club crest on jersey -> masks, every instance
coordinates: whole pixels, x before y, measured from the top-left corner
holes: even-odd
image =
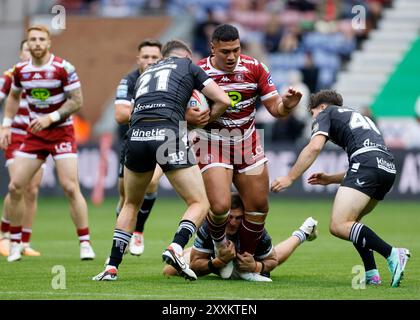
[[[23,73],[22,75],[23,79],[27,80],[28,79],[30,78],[31,74],[32,73]]]
[[[244,79],[243,74],[235,74],[235,81],[240,82],[242,82]]]
[[[54,75],[55,74],[51,71],[49,71],[45,73],[45,78],[48,79],[53,79]]]

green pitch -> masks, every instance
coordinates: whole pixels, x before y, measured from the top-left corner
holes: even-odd
[[[277,243],[289,236],[309,215],[319,220],[319,238],[313,242],[304,243],[287,262],[272,272],[273,283],[251,283],[243,281],[221,280],[215,276],[208,276],[191,283],[177,277],[167,279],[162,274],[161,253],[171,241],[184,206],[179,199],[161,199],[157,201],[146,227],[145,238],[146,250],[141,257],[126,256],[121,266],[117,282],[93,282],[91,277],[102,271],[104,261],[109,253],[115,220],[116,199],[109,199],[100,207],[89,206],[91,235],[97,259],[93,261],[80,261],[78,241],[68,211],[66,201],[59,199],[41,199],[33,233],[32,246],[43,253],[41,257],[25,257],[20,262],[8,263],[5,257],[0,257],[0,299],[178,299],[229,299],[233,300],[262,299],[420,299],[420,210],[419,203],[385,201],[363,221],[390,243],[411,249],[412,257],[407,266],[401,288],[389,288],[390,276],[383,258],[376,254],[377,262],[383,281],[383,286],[356,290],[352,288],[352,279],[358,275],[351,272],[354,266],[362,264],[352,244],[335,238],[329,234],[328,229],[331,201],[272,200],[267,228],[273,239],[273,243]],[[55,278],[65,270],[65,283]],[[63,286],[67,289],[53,289],[54,284]],[[57,273],[55,267],[62,271]]]

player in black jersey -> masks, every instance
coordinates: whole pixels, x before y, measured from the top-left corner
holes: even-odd
[[[127,150],[124,177],[125,201],[116,224],[110,258],[105,270],[92,279],[97,281],[108,280],[116,280],[118,267],[122,260],[123,254],[130,240],[135,225],[137,211],[142,203],[145,192],[152,178],[156,164],[159,164],[173,187],[186,203],[188,207],[176,231],[173,241],[162,254],[163,260],[177,269],[181,275],[190,280],[197,280],[196,276],[183,259],[183,249],[205,217],[209,209],[209,205],[199,167],[194,164],[194,157],[188,145],[187,132],[184,120],[187,103],[196,88],[214,102],[210,112],[210,122],[225,112],[230,104],[230,100],[226,93],[200,68],[191,62],[192,51],[182,42],[177,40],[167,42],[162,49],[163,59],[143,72],[136,85],[134,107],[130,120],[130,128],[127,134]]]
[[[119,170],[119,179],[118,184],[119,196],[119,200],[116,211],[118,216],[124,202],[124,187],[123,183],[124,171],[124,164],[126,152],[126,133],[129,127],[128,124],[133,106],[134,96],[134,91],[137,80],[141,74],[151,65],[155,63],[162,58],[161,53],[161,43],[155,40],[147,39],[141,42],[138,47],[138,52],[137,61],[138,69],[131,72],[122,78],[117,88],[115,103],[115,119],[119,124],[118,131],[121,144]],[[141,255],[144,251],[144,238],[143,233],[145,223],[152,209],[157,196],[158,186],[159,180],[163,173],[159,166],[156,166],[155,172],[151,181],[147,189],[143,203],[137,215],[137,220],[135,229],[128,248],[130,253],[137,256]]]
[[[117,217],[124,203],[124,187],[123,183],[124,171],[124,165],[126,153],[126,133],[129,127],[128,124],[133,107],[134,99],[134,91],[137,80],[144,71],[150,66],[162,58],[161,53],[161,43],[155,40],[147,39],[141,42],[138,47],[138,51],[137,62],[138,68],[122,78],[117,88],[115,103],[115,119],[120,125],[118,129],[119,137],[121,141],[118,188],[119,192],[119,200],[116,211],[117,211]],[[144,229],[145,223],[151,212],[157,196],[159,180],[163,174],[162,170],[157,164],[151,181],[146,191],[142,206],[138,212],[136,226],[132,237],[129,244],[128,250],[132,255],[139,256],[144,252]],[[192,125],[199,126],[209,120],[209,112],[196,110],[199,108],[188,108],[186,115],[187,122]]]
[[[392,275],[391,286],[396,288],[400,284],[410,253],[407,249],[393,247],[384,241],[369,228],[360,222],[363,216],[372,211],[378,202],[383,199],[392,186],[396,176],[396,169],[393,156],[385,144],[380,132],[372,120],[351,109],[343,107],[343,100],[341,95],[331,90],[323,90],[311,96],[308,108],[313,117],[312,138],[308,145],[303,149],[294,165],[286,177],[280,177],[274,180],[271,187],[272,191],[277,192],[287,188],[311,166],[328,140],[343,148],[348,153],[349,167],[347,172],[329,175],[324,173],[316,173],[309,176],[308,183],[325,185],[333,183],[341,183],[334,201],[330,226],[330,232],[337,237],[353,242],[363,261],[366,273],[366,283],[376,285],[382,283],[374,258],[373,251],[377,252],[387,259],[388,267]]]

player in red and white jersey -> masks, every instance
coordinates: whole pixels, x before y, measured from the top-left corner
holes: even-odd
[[[37,208],[37,204],[38,192],[42,177],[42,173],[43,169],[41,167],[30,182],[23,191],[24,205],[24,212],[22,222],[22,226],[18,228],[21,232],[21,236],[23,251],[23,255],[30,256],[40,256],[39,252],[30,247],[30,239],[32,232],[32,227]],[[24,139],[27,133],[27,128],[29,124],[29,111],[27,102],[25,98],[25,93],[22,93],[19,103],[19,108],[16,115],[13,119],[11,127],[11,143],[5,151],[6,165],[9,173],[9,177],[13,176],[17,168],[14,164],[14,153],[18,150]],[[10,214],[7,210],[11,195],[7,194],[4,201],[3,215],[1,220],[0,229],[0,255],[7,256],[9,255],[10,223],[9,218]],[[5,100],[10,91],[13,79],[12,75],[13,67],[3,74],[0,80],[0,101]],[[26,61],[30,59],[30,53],[26,40],[22,40],[20,47],[20,53],[19,57],[21,61]]]
[[[212,79],[228,93],[232,102],[231,107],[216,121],[211,123],[205,127],[206,134],[200,134],[194,145],[197,157],[202,173],[211,207],[207,220],[209,224],[212,237],[217,253],[219,248],[226,246],[225,229],[231,204],[230,194],[233,181],[242,199],[244,198],[245,214],[240,231],[240,253],[246,252],[253,254],[264,229],[264,225],[268,209],[269,177],[263,147],[255,127],[256,102],[259,96],[262,103],[273,116],[278,118],[287,116],[300,101],[301,93],[292,88],[282,97],[277,92],[268,69],[265,65],[255,59],[241,54],[241,48],[238,30],[233,26],[225,24],[217,27],[213,33],[211,45],[212,55],[198,63]],[[221,272],[221,277],[229,277],[234,266],[230,262]]]
[[[20,92],[25,91],[30,111],[30,122],[25,140],[16,154],[15,165],[21,169],[13,176],[9,185],[11,213],[11,228],[21,225],[22,213],[20,202],[22,198],[22,190],[32,178],[50,153],[54,159],[60,183],[69,202],[72,219],[76,227],[80,243],[80,256],[82,260],[93,259],[95,255],[90,244],[88,223],[87,204],[80,190],[77,169],[77,149],[71,115],[79,110],[82,104],[82,94],[78,77],[74,67],[68,62],[53,55],[50,51],[51,42],[49,30],[43,26],[33,26],[28,29],[28,44],[31,55],[31,60],[17,64],[14,70],[12,88],[7,100],[0,141],[3,146],[11,143],[11,133],[10,126],[17,111]],[[8,261],[15,261],[21,258],[19,241],[13,241],[12,237]]]

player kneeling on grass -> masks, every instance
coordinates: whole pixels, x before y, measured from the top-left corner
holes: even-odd
[[[372,120],[351,109],[343,107],[343,99],[341,95],[331,90],[323,90],[311,96],[308,108],[313,118],[312,137],[310,142],[302,151],[287,176],[278,178],[272,183],[271,190],[276,192],[286,189],[311,166],[329,138],[347,152],[349,160],[349,168],[347,172],[330,175],[323,173],[312,174],[309,178],[308,183],[325,185],[333,183],[341,183],[334,201],[330,226],[330,232],[337,237],[352,242],[362,259],[365,267],[367,284],[379,285],[381,280],[374,258],[373,251],[377,252],[387,259],[388,267],[392,275],[391,286],[398,287],[402,278],[406,264],[410,256],[409,250],[402,248],[395,248],[384,241],[372,230],[360,222],[363,216],[371,212],[379,201],[383,200],[395,181],[396,169],[393,156],[385,145],[383,137]]]
[[[293,232],[292,236],[273,247],[269,234],[264,230],[262,237],[258,244],[254,256],[246,252],[242,254],[236,253],[236,249],[240,245],[239,242],[238,232],[244,215],[244,207],[241,199],[238,194],[233,193],[231,197],[231,208],[226,229],[226,235],[229,240],[229,244],[226,249],[220,251],[218,257],[215,256],[214,247],[208,226],[206,221],[199,229],[194,244],[192,248],[187,248],[184,252],[184,259],[189,260],[190,267],[197,275],[202,276],[212,273],[220,275],[220,268],[222,268],[231,261],[234,261],[234,270],[230,279],[243,279],[238,273],[250,274],[245,280],[251,281],[268,282],[272,281],[269,277],[272,270],[287,260],[298,246],[306,240],[311,241],[317,237],[317,221],[312,218],[307,218],[300,228]],[[163,274],[167,276],[177,275],[177,270],[171,266],[164,266]]]

